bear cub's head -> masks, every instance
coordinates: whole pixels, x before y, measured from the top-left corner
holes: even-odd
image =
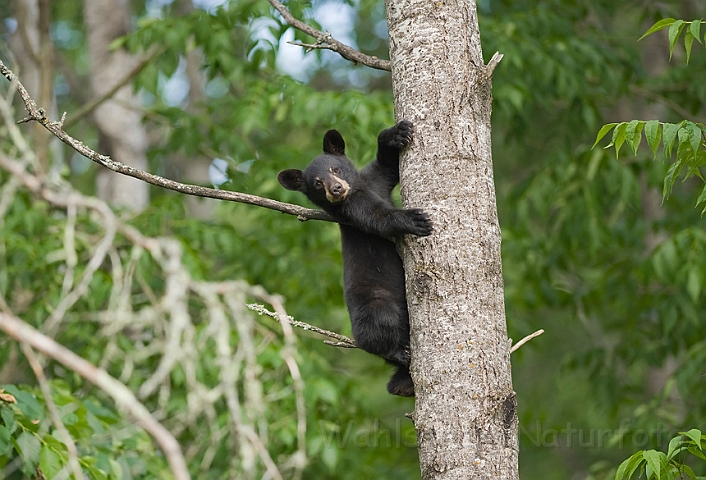
[[[304,193],[314,204],[326,210],[333,209],[343,203],[352,191],[355,182],[358,176],[358,172],[352,163],[345,155],[345,143],[339,132],[335,130],[330,130],[324,135],[323,144],[324,154],[317,157],[307,166],[305,170],[291,169],[281,171],[278,176],[279,183],[286,189]]]

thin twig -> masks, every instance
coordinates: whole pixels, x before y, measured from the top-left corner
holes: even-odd
[[[318,42],[314,44],[310,44],[304,43],[298,40],[293,41],[286,42],[291,45],[300,47],[304,48],[307,53],[315,49],[324,49],[331,50],[331,47],[328,43]]]
[[[265,198],[238,192],[220,190],[181,183],[143,171],[137,169],[116,161],[91,149],[65,132],[61,127],[59,122],[53,122],[46,118],[44,110],[38,107],[14,73],[0,61],[0,73],[11,82],[15,83],[29,116],[21,121],[36,121],[41,124],[64,143],[91,160],[111,170],[146,182],[157,186],[190,195],[212,198],[259,206],[297,216],[299,220],[307,220],[311,219],[335,222],[333,218],[321,210],[310,209]]]
[[[318,333],[325,336],[338,340],[338,343],[328,342],[325,341],[327,344],[345,348],[358,348],[354,340],[340,334],[326,330],[320,328],[306,323],[294,320],[294,318],[288,315],[283,315],[267,310],[263,305],[255,304],[247,304],[247,307],[251,310],[261,315],[269,316],[281,322],[286,322],[293,326]]]
[[[25,343],[77,373],[112,397],[120,407],[124,407],[129,414],[136,419],[137,423],[149,433],[161,448],[170,466],[175,479],[180,480],[189,480],[190,476],[179,444],[172,434],[166,428],[153,418],[144,405],[139,402],[128,388],[103,370],[98,368],[32,327],[13,315],[0,313],[0,329],[19,342]]]
[[[485,74],[487,79],[491,78],[495,69],[499,63],[502,59],[504,55],[496,51],[488,63],[485,68]]]
[[[367,55],[334,39],[329,32],[322,32],[295,18],[284,5],[277,0],[268,0],[271,5],[280,13],[287,24],[317,39],[316,46],[311,48],[321,48],[331,50],[337,53],[346,59],[353,62],[362,64],[375,69],[390,71],[391,67],[390,61]]]
[[[83,478],[83,474],[78,459],[78,453],[76,445],[62,421],[56,405],[51,395],[51,390],[48,382],[40,362],[33,350],[28,343],[21,342],[20,346],[34,373],[44,397],[47,408],[52,422],[59,433],[68,451],[68,466],[77,480]]]
[[[525,337],[512,346],[510,350],[510,354],[514,352],[527,342],[536,337],[544,333],[544,329],[541,329]]]

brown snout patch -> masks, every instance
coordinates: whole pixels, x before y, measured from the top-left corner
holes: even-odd
[[[350,185],[344,180],[334,175],[331,175],[328,180],[324,182],[324,186],[326,198],[329,202],[334,203],[338,203],[344,201],[348,195],[350,191]],[[340,183],[343,189],[341,194],[336,195],[330,191],[330,186],[336,183]]]

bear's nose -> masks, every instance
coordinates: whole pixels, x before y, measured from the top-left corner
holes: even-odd
[[[335,195],[339,195],[343,193],[344,190],[342,184],[338,183],[334,183],[331,188],[331,192]]]

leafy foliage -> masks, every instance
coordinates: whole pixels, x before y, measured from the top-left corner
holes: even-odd
[[[633,120],[629,122],[613,123],[604,125],[598,133],[594,146],[609,132],[613,130],[612,141],[604,148],[615,147],[617,157],[622,146],[626,143],[636,156],[641,143],[643,130],[646,141],[656,159],[661,144],[664,157],[668,159],[672,157],[673,150],[676,142],[676,159],[669,169],[664,181],[663,196],[664,201],[669,198],[676,180],[683,173],[684,181],[693,176],[704,179],[699,169],[706,164],[706,128],[703,124],[685,120],[677,124],[663,123],[656,120],[644,121]],[[706,202],[706,185],[695,204],[697,205]],[[701,214],[706,214],[706,206]]]
[[[154,448],[149,436],[143,431],[103,406],[99,400],[91,397],[81,399],[73,395],[65,382],[56,380],[51,383],[53,400],[58,408],[62,422],[76,444],[79,464],[86,477],[97,480],[120,480],[125,478],[144,479],[159,479],[169,475],[165,460]],[[67,468],[69,454],[61,435],[49,419],[43,398],[35,389],[4,384],[0,390],[0,468],[8,480],[23,478],[58,478],[61,471]]]
[[[706,435],[702,435],[700,430],[693,429],[686,432],[680,432],[680,435],[675,437],[670,440],[667,454],[654,450],[642,450],[635,453],[620,465],[615,476],[615,480],[630,480],[637,472],[641,479],[643,474],[646,480],[676,480],[683,479],[702,480],[706,477],[696,475],[690,466],[686,464],[687,454],[700,460],[706,461],[706,456],[703,451],[706,444]]]
[[[647,143],[655,159],[661,143],[665,159],[671,159],[675,141],[677,147],[675,160],[664,179],[663,196],[664,201],[669,198],[676,180],[683,172],[684,181],[693,176],[704,179],[699,169],[706,164],[706,128],[704,124],[686,120],[676,123],[666,123],[655,120],[634,120],[627,122],[603,124],[597,135],[593,148],[608,132],[613,131],[612,140],[605,148],[615,146],[616,156],[625,142],[636,156],[641,143],[643,128]],[[682,30],[686,29],[685,40],[686,58],[688,64],[694,39],[703,44],[700,28],[703,20],[689,22],[667,18],[654,23],[640,39],[668,27],[669,35],[670,59]],[[706,202],[706,185],[696,201],[696,206]],[[706,214],[706,207],[703,208],[702,215]]]
[[[657,22],[651,27],[647,31],[640,39],[644,38],[653,33],[668,27],[668,33],[670,53],[670,60],[682,31],[685,31],[684,41],[686,56],[686,62],[688,65],[694,40],[704,45],[701,35],[701,25],[705,23],[703,20],[695,20],[691,22],[686,22],[683,20],[677,20],[673,18],[666,18]]]

